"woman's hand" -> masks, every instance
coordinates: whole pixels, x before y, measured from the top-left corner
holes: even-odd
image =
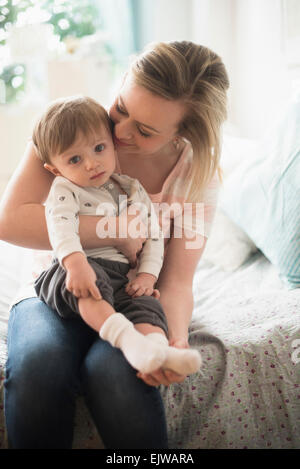
[[[137,377],[141,379],[148,385],[152,386],[156,386],[163,385],[168,386],[173,383],[182,383],[188,375],[180,375],[170,370],[164,370],[161,368],[150,374],[144,374],[140,372],[137,373]],[[188,339],[180,336],[179,338],[174,338],[169,341],[169,345],[178,348],[189,348]]]
[[[135,269],[137,262],[137,258],[140,252],[142,251],[143,245],[147,238],[147,229],[146,225],[142,222],[140,216],[141,214],[137,209],[134,215],[128,213],[129,207],[122,211],[118,218],[117,231],[116,247],[129,261],[131,267]],[[137,229],[132,229],[132,222],[136,221],[138,217],[139,223],[133,226]]]
[[[125,238],[118,238],[116,241],[116,247],[128,260],[130,264],[131,268],[135,268],[137,264],[137,258],[143,247],[143,243],[146,241],[146,237],[136,238],[132,238],[129,237]]]

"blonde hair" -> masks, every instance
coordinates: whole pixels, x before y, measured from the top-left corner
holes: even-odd
[[[186,139],[191,143],[193,150],[193,160],[190,173],[191,183],[189,194],[189,200],[199,200],[205,188],[219,167],[221,139],[221,126],[227,116],[227,99],[226,92],[229,86],[229,79],[224,65],[220,57],[206,47],[191,42],[184,41],[180,42],[158,43],[148,46],[146,51],[133,62],[130,69],[136,84],[142,86],[153,93],[169,100],[177,100],[184,104],[186,110],[183,118],[178,127],[177,135]]]
[[[103,125],[111,133],[113,127],[107,112],[101,105],[91,98],[83,96],[73,96],[65,98],[61,98],[51,103],[49,107],[39,119],[34,128],[32,138],[37,150],[39,156],[44,163],[51,163],[51,156],[62,153],[68,149],[75,141],[78,135],[78,132],[82,132],[85,136],[97,132]]]

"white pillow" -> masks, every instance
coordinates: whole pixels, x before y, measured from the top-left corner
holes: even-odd
[[[252,157],[252,155],[256,153],[259,141],[254,139],[249,139],[237,137],[228,134],[224,134],[223,139],[222,145],[221,160],[221,166],[223,174],[223,179],[225,180],[245,161]]]
[[[277,269],[281,279],[289,289],[300,288],[300,97],[297,97],[281,114],[281,119],[262,140],[257,150],[236,169],[225,182],[220,204],[225,213],[248,234],[258,247]]]
[[[226,271],[234,271],[240,267],[257,249],[255,245],[242,229],[237,226],[220,208],[217,208],[212,230],[202,257],[203,260],[215,265]],[[252,155],[255,150],[257,145],[257,141],[233,136],[228,134],[224,134],[223,139],[221,161],[221,165],[224,181],[246,160]],[[222,195],[223,191],[221,187],[220,196],[220,205],[222,205]]]
[[[230,219],[221,209],[217,209],[210,236],[208,239],[202,258],[202,260],[206,261],[219,267],[225,271],[234,271],[244,264],[253,253],[257,251],[255,244],[251,240],[237,225],[233,223]]]

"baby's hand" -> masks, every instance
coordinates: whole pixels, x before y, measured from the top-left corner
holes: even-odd
[[[134,279],[128,283],[125,290],[128,294],[129,295],[133,297],[133,298],[138,297],[143,295],[150,296],[153,294],[154,290],[154,285],[157,279],[154,275],[146,273],[141,273],[137,275],[135,279]]]
[[[65,267],[67,271],[66,280],[66,286],[67,290],[74,294],[77,298],[86,298],[91,295],[97,300],[100,300],[102,297],[96,285],[96,275],[94,271],[87,261],[85,257],[80,253],[74,253],[65,258],[63,262]]]

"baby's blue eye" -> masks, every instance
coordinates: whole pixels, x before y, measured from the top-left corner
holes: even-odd
[[[105,148],[103,144],[98,144],[97,146],[96,144],[95,151],[98,152],[102,152],[104,149]]]
[[[70,158],[69,162],[70,164],[74,164],[78,163],[81,159],[80,156],[72,156],[74,157]]]

